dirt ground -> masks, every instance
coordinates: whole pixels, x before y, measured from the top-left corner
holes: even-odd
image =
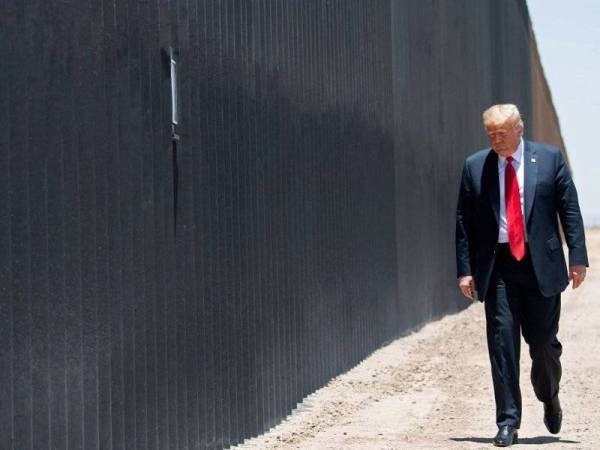
[[[492,447],[492,439],[496,431],[491,377],[485,341],[485,325],[483,305],[477,302],[464,311],[427,325],[417,332],[397,340],[376,352],[350,371],[334,379],[324,387],[310,396],[282,423],[266,434],[245,442],[239,449],[475,449]],[[600,285],[600,229],[591,229],[586,232],[591,268],[583,285],[575,291],[570,286],[563,295],[559,339],[563,345],[563,375],[560,394],[564,414],[562,432],[557,436],[550,435],[543,424],[543,407],[534,396],[529,379],[530,362],[526,344],[522,342],[521,367],[521,386],[523,398],[523,416],[518,447],[552,449],[600,449],[600,302],[597,297]]]

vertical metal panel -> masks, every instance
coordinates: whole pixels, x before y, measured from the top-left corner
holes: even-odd
[[[65,118],[68,113],[64,103],[65,81],[68,74],[64,67],[66,42],[65,31],[69,29],[62,24],[56,10],[52,8],[50,12],[49,28],[53,30],[54,35],[52,44],[56,49],[50,54],[49,67],[48,108],[48,137],[45,151],[47,158],[48,195],[47,199],[48,223],[48,273],[50,282],[47,300],[49,307],[48,362],[49,396],[48,411],[50,423],[50,447],[65,448],[67,444],[66,437],[65,353],[65,318],[64,251],[65,232],[63,226],[63,217],[65,208],[63,182],[63,138],[64,120],[52,120],[57,117]]]
[[[28,115],[29,87],[27,76],[19,76],[23,69],[27,75],[32,68],[25,65],[27,53],[24,39],[14,40],[10,49],[16,57],[13,61],[14,65],[9,64],[9,87],[8,106],[10,138],[8,162],[10,182],[9,186],[10,250],[10,276],[11,348],[12,352],[10,362],[11,366],[10,381],[12,390],[9,402],[13,413],[11,438],[14,446],[30,447],[32,439],[31,421],[31,391],[30,387],[31,373],[30,359],[31,345],[31,336],[29,291],[30,264],[29,221],[28,164],[31,158],[28,135]],[[17,16],[12,31],[23,30],[26,37],[32,32],[31,25],[26,22],[22,5],[15,4],[12,12]]]
[[[45,18],[47,11],[41,4],[32,4],[31,15],[28,20],[26,45],[24,53],[25,61],[34,59],[27,81],[29,88],[28,108],[31,123],[40,124],[37,132],[29,131],[29,191],[31,255],[30,265],[31,333],[31,377],[30,381],[32,415],[31,420],[32,448],[43,448],[49,446],[50,428],[47,406],[49,400],[48,391],[48,361],[46,357],[48,352],[48,305],[47,300],[49,279],[47,267],[48,255],[48,238],[46,198],[47,190],[45,140],[47,136],[45,103],[44,96],[48,89],[48,82],[43,72],[48,63],[48,46],[44,28],[34,27],[34,22]]]
[[[0,73],[0,342],[4,343],[0,347],[0,406],[0,436],[4,436],[5,446],[11,445],[13,438],[13,420],[14,414],[12,377],[13,331],[12,300],[11,239],[12,241],[11,226],[12,226],[10,201],[11,197],[11,181],[10,162],[12,126],[10,105],[13,75],[19,62],[17,57],[7,58]],[[8,16],[7,11],[3,11],[0,15],[0,50],[4,54],[12,54],[15,41],[7,38],[14,32],[17,25],[15,16]]]
[[[216,132],[216,120],[218,116],[215,106],[215,100],[216,90],[214,86],[216,78],[215,69],[215,34],[214,1],[207,0],[205,7],[206,50],[200,74],[206,81],[205,126],[205,134],[207,138],[203,148],[205,170],[203,179],[206,180],[202,185],[206,194],[203,212],[208,232],[204,235],[202,241],[208,251],[206,268],[207,280],[205,303],[208,307],[207,315],[208,361],[206,377],[207,383],[207,411],[208,421],[207,446],[214,446],[220,437],[221,425],[220,421],[221,407],[218,403],[221,394],[218,385],[221,375],[219,371],[218,336],[219,338],[218,305],[219,299],[217,281],[217,263],[218,229],[216,205],[216,185],[217,181],[216,166],[217,149]]]

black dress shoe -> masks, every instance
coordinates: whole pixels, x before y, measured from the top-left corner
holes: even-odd
[[[494,445],[500,447],[506,447],[518,443],[518,432],[516,428],[509,425],[505,425],[500,428],[494,440]]]
[[[550,433],[555,434],[559,433],[561,428],[562,420],[562,411],[558,397],[556,396],[552,401],[548,403],[544,403],[544,423]]]

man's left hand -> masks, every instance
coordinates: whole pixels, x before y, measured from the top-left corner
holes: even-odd
[[[574,266],[570,266],[569,271],[569,280],[573,280],[573,290],[580,286],[583,282],[585,278],[586,274],[586,265],[576,265]]]

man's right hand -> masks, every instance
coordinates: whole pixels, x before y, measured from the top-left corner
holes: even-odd
[[[464,276],[459,278],[458,283],[462,294],[467,298],[471,300],[474,300],[475,285],[474,281],[473,276],[467,275],[469,276]]]

